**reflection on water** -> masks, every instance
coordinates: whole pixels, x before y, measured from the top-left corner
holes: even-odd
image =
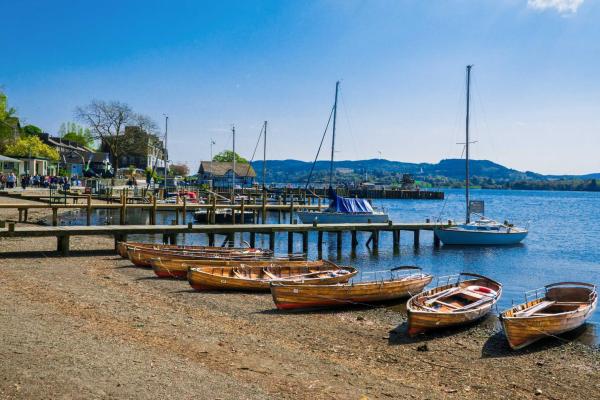
[[[467,271],[489,276],[503,284],[503,295],[498,304],[500,311],[522,301],[524,292],[551,283],[563,281],[582,281],[600,284],[600,198],[600,193],[513,191],[473,190],[473,198],[484,200],[488,216],[502,221],[506,219],[518,225],[529,227],[530,233],[523,244],[509,247],[433,247],[432,232],[422,232],[419,249],[414,248],[412,232],[402,232],[400,248],[393,250],[391,233],[381,233],[379,251],[375,252],[365,246],[369,233],[358,233],[359,244],[354,251],[350,244],[350,234],[343,234],[341,252],[337,252],[337,235],[324,233],[322,258],[331,259],[341,264],[350,264],[362,271],[383,270],[402,265],[417,265],[437,277]],[[445,201],[401,200],[374,200],[375,205],[386,207],[393,222],[409,222],[442,219],[462,219],[464,214],[464,199],[460,190],[447,190]],[[94,224],[119,224],[119,210],[96,210],[92,218]],[[596,313],[580,337],[581,341],[596,342],[596,324],[600,322],[600,313]],[[147,223],[149,218],[147,210],[128,209],[127,222],[133,224]],[[85,224],[85,212],[73,211],[61,217],[61,224],[70,225]],[[207,236],[202,234],[180,234],[177,239],[180,244],[207,244]],[[308,257],[316,259],[319,255],[316,242],[316,233],[309,233]],[[276,235],[276,253],[287,253],[287,233]],[[160,212],[157,216],[157,224],[170,224],[174,217],[174,212]],[[161,241],[162,235],[131,236],[130,240]],[[268,247],[268,235],[257,235],[257,247]],[[296,234],[293,251],[302,252],[301,236]],[[236,241],[249,240],[249,235],[236,234]],[[277,213],[268,218],[271,223],[277,223]],[[185,218],[186,223],[194,220],[191,212]],[[371,279],[368,273],[356,279]],[[284,216],[283,220],[288,221],[290,216]]]

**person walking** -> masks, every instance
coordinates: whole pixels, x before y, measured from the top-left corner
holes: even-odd
[[[15,187],[16,181],[16,175],[13,173],[15,172],[11,172],[7,178],[7,188],[11,189]]]

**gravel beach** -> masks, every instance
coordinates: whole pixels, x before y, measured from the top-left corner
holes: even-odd
[[[52,252],[57,247],[54,239],[4,239],[0,241],[0,398],[79,398],[312,399],[501,399],[512,398],[561,399],[600,398],[600,357],[597,349],[577,342],[544,341],[523,352],[511,352],[502,334],[491,324],[484,323],[465,329],[413,339],[407,338],[404,315],[388,307],[288,313],[277,312],[269,294],[219,293],[195,293],[186,282],[156,278],[151,270],[137,268],[112,252],[112,238],[76,237],[71,240],[72,256],[64,259]],[[0,219],[13,218],[4,211]]]

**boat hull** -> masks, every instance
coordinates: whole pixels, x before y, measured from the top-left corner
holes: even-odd
[[[580,327],[591,317],[597,306],[597,297],[595,291],[590,294],[578,295],[573,288],[566,289],[572,291],[562,296],[552,297],[564,288],[556,287],[549,291],[551,297],[542,298],[518,305],[501,313],[500,318],[508,343],[513,350],[521,349],[542,339],[571,331]],[[551,306],[540,310],[543,312],[522,316],[518,314],[542,305],[541,303],[549,300],[560,300],[552,302]],[[580,297],[576,300],[590,300],[586,302],[565,302],[565,297],[574,295]],[[550,313],[546,310],[553,307],[559,307],[558,313]]]
[[[215,267],[219,266],[228,267],[241,266],[239,265],[267,267],[275,264],[289,266],[308,266],[319,267],[323,265],[323,261],[281,260],[247,260],[243,261],[233,260],[203,260],[183,259],[163,257],[160,257],[149,260],[153,270],[158,277],[167,278],[186,279],[189,267]]]
[[[154,258],[169,257],[181,259],[196,260],[264,260],[272,257],[271,251],[262,251],[257,249],[227,250],[227,248],[217,248],[217,250],[181,250],[161,249],[139,248],[129,248],[128,253],[128,257],[133,264],[139,267],[143,267],[148,268],[152,267],[151,262]]]
[[[487,232],[469,231],[435,228],[434,233],[445,245],[481,245],[485,246],[504,245],[512,245],[517,244],[524,240],[527,235],[527,231],[522,232],[518,231],[513,233],[495,232]]]
[[[330,284],[345,283],[359,272],[354,267],[339,267],[332,263],[326,262],[320,267],[304,267],[296,266],[276,268],[270,267],[270,270],[279,272],[277,278],[268,280],[266,279],[257,279],[241,278],[232,274],[231,271],[234,267],[212,267],[208,268],[202,267],[197,268],[195,267],[189,268],[187,276],[188,281],[191,287],[199,291],[217,290],[248,291],[256,291],[269,292],[271,282],[279,282],[284,280],[286,276],[294,276],[304,273],[323,272],[344,270],[346,273],[330,277],[319,277],[294,280],[295,281],[286,280],[285,283],[310,284]],[[245,267],[255,269],[255,273],[259,274],[264,267]]]
[[[302,223],[307,224],[313,223],[315,220],[319,223],[327,224],[328,223],[387,223],[389,219],[388,215],[383,213],[364,214],[358,213],[333,213],[321,212],[299,211],[296,214]]]
[[[284,310],[343,306],[388,301],[409,296],[422,290],[432,279],[432,275],[422,275],[418,277],[396,280],[334,285],[299,285],[271,284],[271,291],[274,301],[278,309]]]
[[[477,279],[473,279],[461,281],[460,287],[477,286],[481,286],[488,287],[496,291],[496,295],[492,300],[477,307],[467,310],[461,310],[457,312],[438,312],[434,310],[427,309],[419,305],[420,300],[443,292],[457,286],[453,284],[443,285],[424,292],[412,297],[407,303],[408,329],[408,334],[412,336],[432,330],[447,328],[465,325],[479,320],[487,315],[500,298],[502,290],[500,284],[484,277]]]

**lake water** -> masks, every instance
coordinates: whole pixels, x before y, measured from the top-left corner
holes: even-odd
[[[600,285],[600,193],[580,192],[473,190],[471,198],[485,200],[486,216],[502,221],[507,220],[517,225],[529,227],[530,233],[521,245],[509,247],[434,247],[432,233],[422,231],[418,250],[414,248],[412,232],[402,232],[400,251],[393,252],[391,233],[381,233],[379,251],[375,254],[365,246],[368,233],[358,233],[359,244],[354,255],[351,251],[349,234],[344,235],[341,256],[336,253],[336,235],[324,235],[323,258],[328,258],[338,263],[355,266],[364,272],[384,270],[401,265],[417,265],[437,277],[467,271],[489,276],[503,284],[503,295],[499,303],[499,310],[509,307],[512,301],[519,303],[523,301],[525,291],[541,287],[550,283],[562,281],[583,281]],[[411,222],[442,219],[464,220],[465,207],[463,190],[446,190],[446,199],[442,201],[424,200],[374,200],[374,206],[384,207],[394,222]],[[118,223],[118,214],[99,210],[94,217],[95,223]],[[206,235],[179,235],[180,244],[206,244]],[[69,216],[63,217],[63,224],[85,224],[85,215],[74,212]],[[281,234],[276,237],[276,252],[287,253],[287,234]],[[596,337],[596,327],[600,322],[600,311],[594,315],[585,336]],[[316,232],[310,236],[309,258],[317,258]],[[257,234],[257,247],[268,247],[268,237]],[[161,213],[158,223],[173,220],[173,214]],[[129,215],[131,222],[140,222],[148,217],[138,214]],[[301,253],[301,242],[299,234],[294,250]],[[130,237],[130,240],[148,240],[148,237]],[[193,220],[191,213],[187,217],[188,222]],[[373,276],[365,275],[364,280]],[[163,238],[155,237],[156,242]]]

